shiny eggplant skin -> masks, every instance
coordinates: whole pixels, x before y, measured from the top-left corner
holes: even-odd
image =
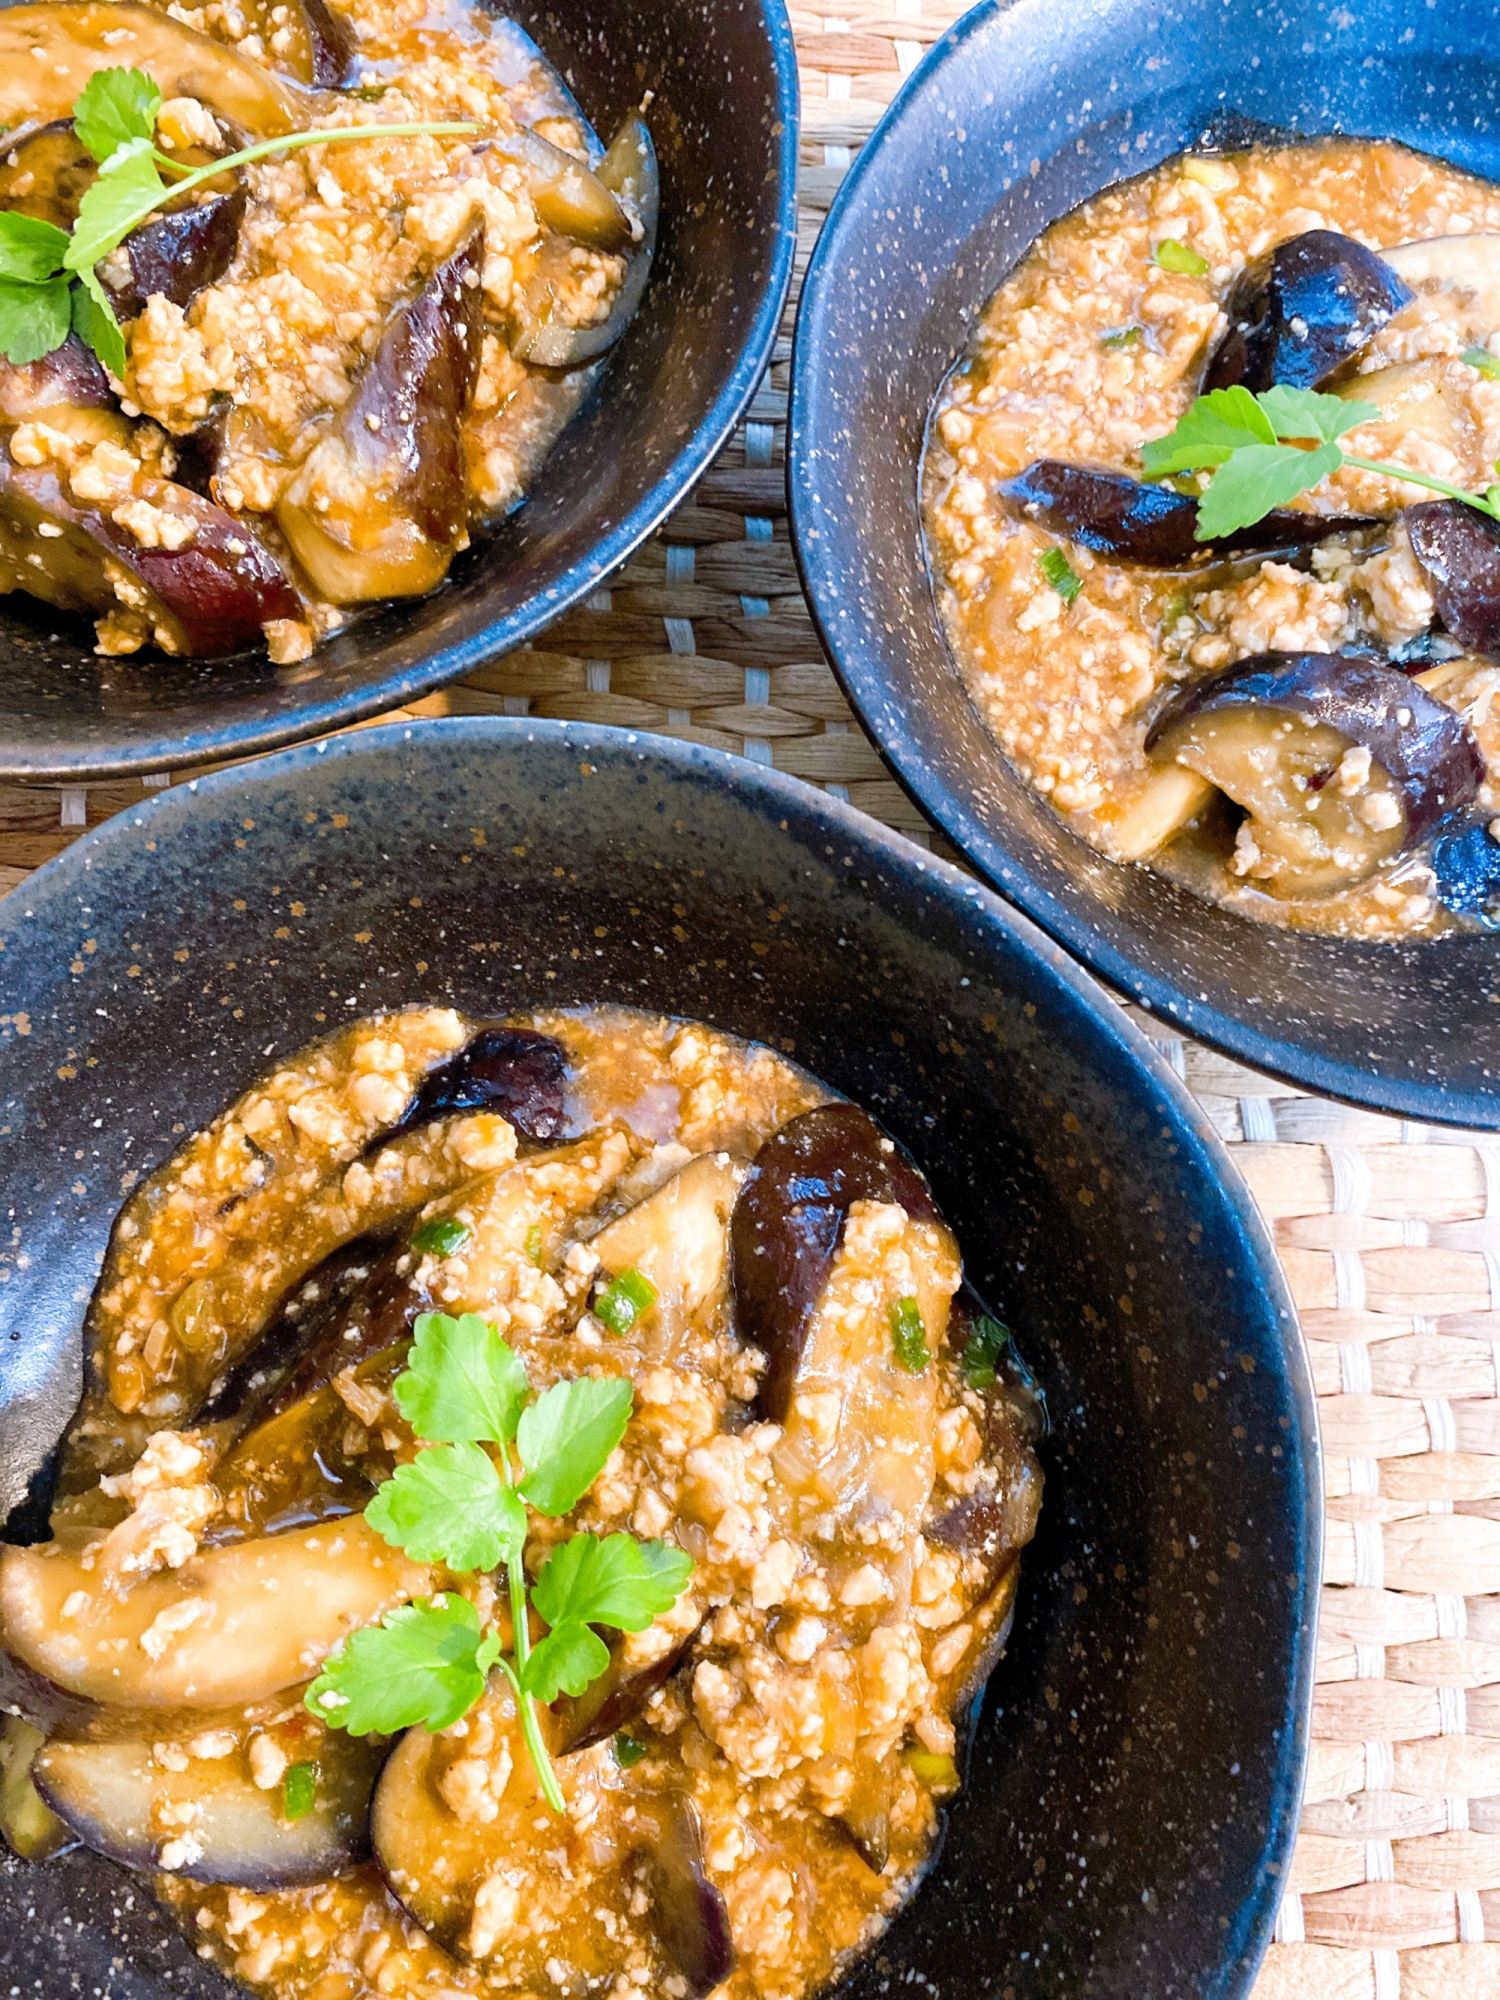
[[[371,1141],[371,1149],[454,1113],[489,1110],[507,1119],[521,1139],[538,1144],[549,1143],[563,1135],[567,1061],[563,1046],[553,1038],[526,1029],[503,1027],[482,1030],[454,1056],[424,1077],[413,1100],[397,1124]]]
[[[260,643],[264,621],[297,617],[300,603],[280,564],[243,524],[208,500],[168,481],[140,478],[135,497],[195,525],[194,537],[179,549],[145,547],[101,509],[68,497],[51,465],[24,469],[0,458],[0,541],[4,541],[0,588],[21,588],[63,609],[99,613],[116,609],[120,601],[105,569],[110,563],[132,577],[145,595],[141,606],[165,650],[207,658],[224,657]],[[62,533],[40,537],[43,526]]]
[[[916,1220],[941,1220],[924,1179],[868,1114],[851,1104],[831,1102],[790,1120],[761,1148],[736,1202],[731,1222],[731,1283],[738,1334],[767,1352],[768,1361],[756,1399],[757,1414],[779,1423],[786,1417],[813,1310],[826,1281],[850,1206],[859,1199],[899,1203]]]
[[[1278,710],[1333,728],[1355,744],[1365,746],[1397,783],[1407,815],[1406,845],[1415,845],[1451,814],[1471,805],[1485,777],[1485,764],[1477,743],[1459,715],[1395,668],[1370,658],[1316,653],[1264,653],[1236,663],[1220,673],[1186,687],[1155,722],[1145,740],[1149,755],[1177,725],[1193,717],[1237,707]]]
[[[736,1962],[725,1898],[706,1874],[698,1816],[692,1802],[680,1794],[669,1793],[638,1809],[638,1826],[646,1841],[642,1851],[654,1901],[658,1938],[668,1969],[685,1987],[684,2000],[703,2000],[731,1974]]]
[[[1369,517],[1319,514],[1289,509],[1275,509],[1253,525],[1211,542],[1196,540],[1198,501],[1166,487],[1138,481],[1124,474],[1046,459],[1036,461],[998,490],[1013,507],[1088,549],[1151,567],[1176,570],[1219,550],[1263,551],[1312,545],[1334,535],[1376,525]]]
[[[1377,254],[1351,239],[1328,230],[1312,230],[1290,239],[1245,267],[1224,304],[1231,325],[1210,360],[1202,386],[1205,391],[1242,384],[1255,394],[1276,385],[1316,390],[1343,372],[1383,324],[1414,298],[1411,289]]]
[[[624,1730],[639,1718],[649,1697],[671,1677],[686,1656],[697,1636],[696,1631],[656,1662],[633,1672],[623,1672],[614,1658],[609,1669],[579,1697],[563,1695],[552,1705],[557,1736],[556,1751],[560,1756],[591,1747]]]
[[[316,446],[277,507],[277,519],[295,554],[323,595],[338,604],[425,593],[441,581],[467,532],[467,492],[461,428],[478,371],[482,338],[480,278],[483,262],[483,229],[476,226],[415,297],[395,313],[348,403],[338,412],[331,435]]]
[[[112,410],[115,402],[104,369],[93,352],[72,332],[61,345],[39,361],[17,365],[0,356],[0,422],[13,425],[31,421],[47,409],[62,406],[74,409]]]
[[[1437,611],[1447,632],[1469,650],[1500,658],[1500,524],[1459,500],[1441,500],[1408,505],[1402,517],[1414,554],[1431,582]]]
[[[112,296],[116,317],[125,322],[143,311],[148,298],[157,294],[184,308],[198,292],[221,279],[235,256],[247,201],[246,190],[241,185],[226,193],[212,195],[192,207],[158,214],[127,238],[123,248],[131,266],[131,282],[120,290],[110,286],[106,273],[100,273]]]
[[[1448,910],[1475,918],[1484,928],[1493,929],[1500,925],[1500,845],[1483,824],[1457,829],[1438,838],[1430,852],[1438,899]]]

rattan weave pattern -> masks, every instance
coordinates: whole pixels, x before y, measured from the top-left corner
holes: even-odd
[[[1274,1229],[1311,1345],[1326,1451],[1329,1523],[1312,1765],[1295,1863],[1256,2000],[1500,2000],[1500,1141],[1404,1124],[1308,1097],[1244,1070],[1143,1019],[1229,1143]],[[506,713],[582,719],[689,737],[795,773],[941,849],[862,735],[823,660],[799,592],[786,526],[782,468],[791,310],[767,377],[735,441],[660,535],[545,641],[395,715]],[[804,88],[799,280],[833,191],[903,78],[962,9],[949,0],[846,0],[838,17],[793,10]],[[71,789],[0,786],[0,894],[91,825],[141,798],[135,782]]]

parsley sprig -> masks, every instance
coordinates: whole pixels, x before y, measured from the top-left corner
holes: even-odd
[[[686,1553],[662,1541],[639,1542],[627,1534],[576,1534],[554,1548],[529,1591],[523,1560],[530,1508],[551,1518],[567,1514],[588,1491],[623,1435],[634,1401],[629,1380],[585,1377],[557,1382],[533,1400],[526,1367],[493,1326],[476,1315],[418,1317],[408,1368],[392,1385],[397,1404],[425,1448],[380,1487],[364,1516],[384,1539],[421,1562],[441,1562],[457,1574],[506,1570],[512,1634],[509,1656],[497,1629],[483,1629],[475,1605],[454,1592],[398,1608],[377,1625],[355,1632],[327,1661],[305,1697],[308,1709],[326,1723],[360,1735],[424,1725],[433,1732],[448,1727],[480,1699],[489,1670],[498,1663],[515,1693],[524,1738],[548,1804],[561,1813],[562,1800],[534,1705],[581,1693],[609,1667],[609,1650],[594,1627],[637,1632],[675,1605],[694,1566]],[[549,1629],[533,1645],[530,1624],[532,1611]]]
[[[1214,475],[1199,499],[1196,540],[1222,537],[1255,523],[1344,466],[1415,484],[1460,501],[1500,521],[1500,484],[1491,484],[1482,495],[1408,467],[1369,460],[1347,451],[1337,440],[1350,430],[1381,418],[1381,411],[1372,403],[1278,385],[1254,395],[1241,385],[1198,396],[1170,434],[1144,444],[1141,458],[1148,480],[1211,468]]]
[[[0,352],[17,365],[42,359],[76,330],[118,381],[125,376],[126,356],[122,333],[96,267],[160,207],[246,164],[311,145],[422,136],[453,137],[475,135],[482,127],[470,122],[423,122],[316,129],[264,140],[193,170],[156,146],[156,126],[163,99],[155,80],[139,70],[118,68],[96,71],[72,106],[76,135],[98,164],[100,173],[81,198],[72,232],[14,211],[0,210]],[[163,170],[177,177],[170,186],[161,179]]]

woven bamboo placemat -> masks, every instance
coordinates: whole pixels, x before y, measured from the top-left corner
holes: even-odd
[[[1500,2000],[1500,1139],[1420,1127],[1314,1099],[1245,1070],[1138,1016],[1214,1121],[1270,1221],[1309,1337],[1326,1449],[1328,1536],[1313,1750],[1299,1845],[1256,2000]],[[782,470],[793,299],[769,372],[735,440],[658,537],[540,643],[386,718],[495,713],[581,719],[676,735],[741,754],[824,787],[931,847],[950,852],[886,774],[824,663],[798,586],[786,528]],[[804,89],[797,285],[835,187],[905,76],[963,9],[952,0],[849,0],[836,18],[793,9]],[[67,789],[0,785],[0,894],[91,826],[142,797],[135,781]],[[147,780],[147,791],[192,774]]]

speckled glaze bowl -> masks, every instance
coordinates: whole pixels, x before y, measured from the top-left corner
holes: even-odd
[[[153,772],[270,749],[388,709],[504,655],[587,594],[653,530],[710,462],[747,405],[770,351],[790,275],[796,230],[797,86],[795,51],[783,0],[506,0],[502,11],[525,27],[569,83],[596,129],[608,133],[650,87],[649,120],[662,168],[662,220],[655,265],[642,307],[516,513],[464,554],[436,593],[367,613],[297,666],[273,668],[262,651],[208,663],[95,659],[92,625],[15,594],[0,600],[0,778],[72,780]]]
[[[78,1380],[81,1317],[127,1176],[149,1171],[280,1055],[359,1013],[423,1000],[488,1015],[528,1004],[610,1000],[680,1013],[774,1043],[882,1118],[928,1171],[977,1283],[1012,1320],[1053,1415],[1040,1537],[1025,1558],[1017,1632],[985,1699],[969,1776],[932,1878],[845,1990],[867,2000],[916,1978],[948,1999],[1228,2000],[1249,1991],[1292,1846],[1305,1745],[1321,1523],[1310,1377],[1286,1288],[1247,1191],[1184,1089],[1086,974],[992,893],[858,814],[765,768],[680,743],[557,723],[469,721],[375,729],[176,788],[86,837],[1,904],[0,1138],[9,1213],[0,1289],[0,1461],[13,1503],[66,1422]],[[117,2000],[226,1994],[156,1912],[146,1887],[77,1852],[41,1868],[0,1863],[0,1987],[59,1994],[58,1971]]]
[[[1082,201],[1184,149],[1338,132],[1400,140],[1482,174],[1500,175],[1494,6],[1463,0],[1417,9],[1393,0],[1350,0],[1336,9],[1250,0],[1015,0],[966,15],[911,78],[840,189],[803,289],[795,358],[788,473],[793,531],[814,615],[848,695],[902,783],[992,882],[1112,984],[1245,1062],[1311,1089],[1413,1119],[1500,1129],[1500,940],[1482,933],[1394,946],[1302,935],[1258,924],[1198,898],[1147,868],[1113,864],[1078,838],[1014,772],[972,705],[942,633],[925,560],[917,491],[924,428],[935,394],[993,291],[1042,230]]]

